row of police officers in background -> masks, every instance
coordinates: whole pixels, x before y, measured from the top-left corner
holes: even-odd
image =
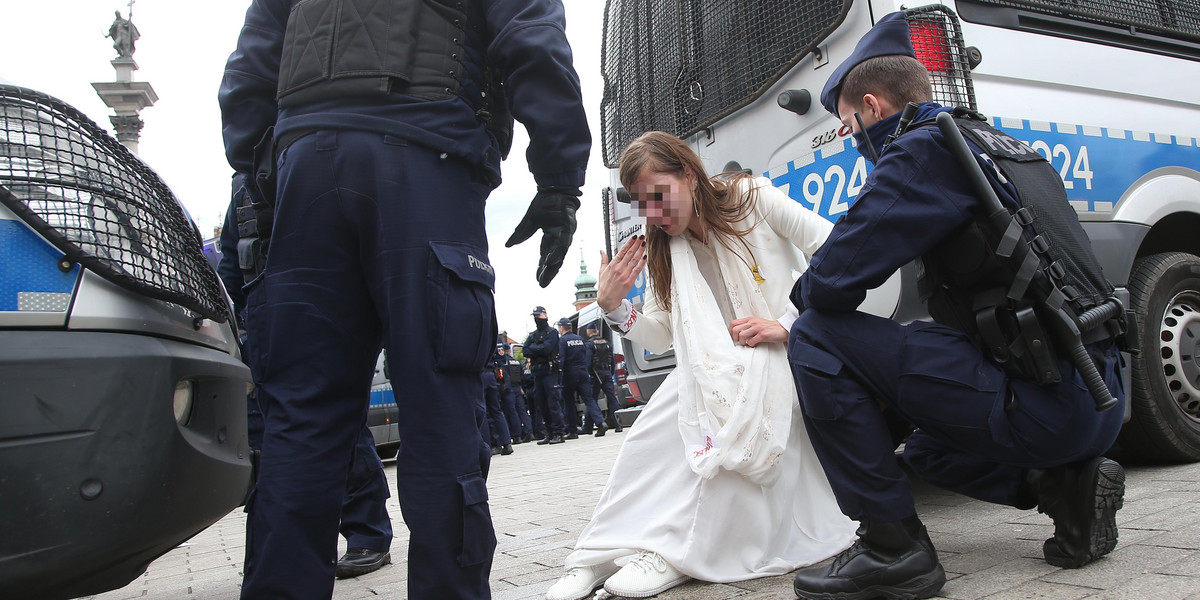
[[[537,439],[537,445],[559,444],[583,434],[602,436],[611,428],[620,433],[621,427],[614,414],[617,406],[613,376],[614,357],[610,343],[600,335],[598,324],[588,325],[586,340],[576,333],[570,319],[560,318],[555,329],[550,326],[544,307],[538,306],[532,312],[537,327],[526,339],[523,350],[528,365],[524,365],[512,355],[508,343],[500,342],[483,375],[487,430],[483,437],[492,444],[493,454],[507,455],[513,452],[512,445]],[[605,394],[609,411],[606,416],[599,406],[595,397],[600,389]],[[577,396],[585,407],[582,426],[575,406]]]

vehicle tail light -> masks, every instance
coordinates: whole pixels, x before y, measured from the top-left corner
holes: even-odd
[[[625,358],[623,354],[616,354],[614,355],[616,366],[616,380],[618,384],[625,384],[627,380],[627,371],[625,363]]]
[[[633,381],[629,381],[627,384],[631,395],[637,402],[643,402],[642,394],[637,383]]]

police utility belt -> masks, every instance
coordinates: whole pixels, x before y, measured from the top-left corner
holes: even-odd
[[[1125,307],[1103,275],[1056,172],[1042,156],[1023,143],[989,126],[979,114],[961,108],[938,115],[935,121],[979,198],[985,201],[986,213],[923,257],[921,291],[935,319],[972,334],[985,353],[1012,378],[1032,380],[1045,385],[1060,382],[1059,357],[1067,358],[1080,374],[1101,412],[1116,404],[1097,367],[1105,358],[1090,356],[1084,345],[1114,338],[1122,349],[1131,350]],[[963,136],[982,148],[995,167],[999,179],[1013,184],[1023,208],[1014,211],[1003,205]],[[917,106],[909,104],[896,135],[908,129]],[[982,255],[969,268],[963,253]]]

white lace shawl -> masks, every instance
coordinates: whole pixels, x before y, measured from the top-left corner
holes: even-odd
[[[712,291],[700,271],[686,236],[676,236],[670,240],[672,272],[671,317],[677,360],[682,381],[679,410],[679,425],[690,467],[702,477],[711,478],[722,468],[738,472],[760,485],[771,486],[780,475],[776,467],[788,441],[794,395],[785,344],[765,343],[752,348],[733,342]],[[774,318],[748,264],[719,242],[712,243],[735,319],[750,316]]]

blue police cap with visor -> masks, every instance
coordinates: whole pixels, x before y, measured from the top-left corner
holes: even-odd
[[[902,55],[916,58],[905,13],[901,11],[887,14],[860,39],[851,55],[834,70],[822,91],[820,100],[825,109],[831,114],[838,115],[837,104],[844,78],[854,67],[871,58],[892,55]]]
[[[569,318],[563,317],[557,322],[558,326],[568,327],[572,326],[571,320]]]
[[[536,315],[541,314],[546,312],[545,308],[541,306],[536,306],[533,310],[531,314]]]

